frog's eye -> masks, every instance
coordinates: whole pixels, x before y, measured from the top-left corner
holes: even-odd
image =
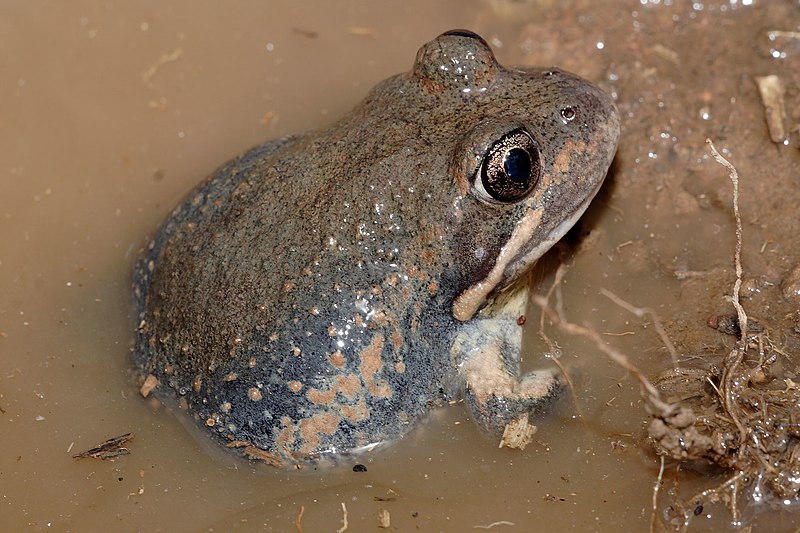
[[[537,183],[541,173],[541,166],[538,146],[536,142],[525,129],[520,128],[505,134],[491,145],[484,156],[479,171],[480,180],[475,179],[475,187],[488,199],[492,199],[499,202],[508,203],[515,202],[527,196]]]

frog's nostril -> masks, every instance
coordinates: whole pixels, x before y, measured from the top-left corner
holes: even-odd
[[[560,115],[563,120],[565,124],[572,121],[577,116],[577,109],[573,106],[566,106],[560,110]]]

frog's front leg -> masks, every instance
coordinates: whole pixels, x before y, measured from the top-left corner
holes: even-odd
[[[493,434],[501,435],[507,425],[527,413],[536,413],[541,411],[557,398],[564,387],[564,379],[556,369],[539,370],[520,375],[520,353],[523,328],[518,323],[518,318],[524,314],[528,299],[528,287],[522,286],[512,294],[505,296],[487,312],[482,313],[463,325],[455,341],[451,355],[458,366],[466,402],[476,422],[485,430]]]

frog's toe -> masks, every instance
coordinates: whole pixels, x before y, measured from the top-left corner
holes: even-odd
[[[516,395],[522,399],[530,402],[535,405],[540,403],[544,405],[556,398],[564,388],[566,382],[561,372],[555,369],[540,370],[533,371],[523,375],[520,380]]]
[[[546,410],[561,394],[565,388],[566,383],[560,372],[548,369],[531,372],[524,375],[510,389],[493,391],[488,394],[481,394],[468,386],[465,394],[466,402],[476,422],[481,427],[493,435],[502,435],[506,426],[524,414],[538,414]]]

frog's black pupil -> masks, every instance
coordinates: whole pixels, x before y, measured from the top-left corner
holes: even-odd
[[[528,153],[524,150],[520,148],[513,148],[507,153],[503,163],[505,173],[512,182],[519,184],[525,184],[529,181],[532,167],[531,159]]]

